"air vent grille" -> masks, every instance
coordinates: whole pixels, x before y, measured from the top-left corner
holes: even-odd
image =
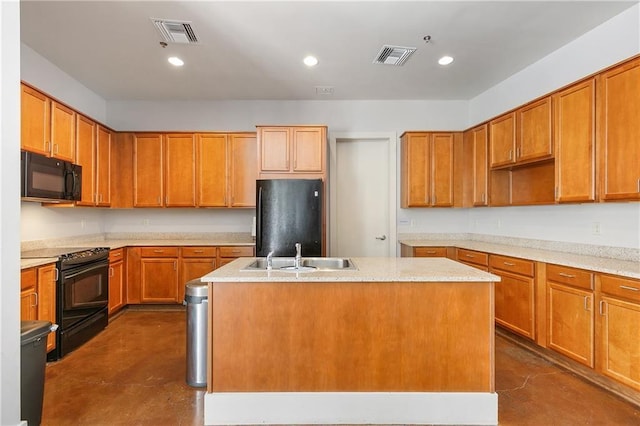
[[[412,47],[407,47],[384,45],[372,63],[398,66],[402,66],[417,49]]]
[[[189,21],[182,21],[152,18],[151,19],[154,25],[160,34],[163,40],[168,43],[194,44],[198,44],[199,41],[191,24]]]

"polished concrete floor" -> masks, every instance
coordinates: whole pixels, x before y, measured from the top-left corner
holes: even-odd
[[[203,391],[189,387],[185,382],[185,313],[181,311],[166,312],[129,310],[111,322],[107,329],[80,348],[59,361],[47,364],[42,426],[89,425],[203,425]],[[640,425],[640,408],[627,403],[497,335],[496,340],[496,386],[499,396],[499,425]]]

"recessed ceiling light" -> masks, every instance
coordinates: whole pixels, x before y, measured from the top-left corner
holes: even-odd
[[[180,58],[173,56],[168,58],[168,62],[175,66],[179,67],[184,65],[184,63]]]
[[[442,65],[447,65],[451,64],[454,60],[454,58],[450,56],[442,56],[438,61],[439,64]]]
[[[318,64],[318,60],[316,57],[309,55],[310,56],[306,56],[303,60],[304,64],[308,66],[308,67],[312,67]]]

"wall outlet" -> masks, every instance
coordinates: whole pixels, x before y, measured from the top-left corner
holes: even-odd
[[[593,222],[592,225],[592,234],[595,235],[601,235],[601,227],[600,222]]]
[[[86,220],[84,219],[82,219],[80,224],[82,229],[84,229],[86,226]]]
[[[500,229],[502,228],[502,221],[503,220],[499,219],[497,221],[497,228]]]
[[[408,226],[410,225],[410,221],[407,219],[401,219],[398,221],[398,225],[401,226]]]
[[[143,219],[143,225],[145,226],[149,226],[150,220],[148,219]]]

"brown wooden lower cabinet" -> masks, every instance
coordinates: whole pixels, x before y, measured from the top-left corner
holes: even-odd
[[[113,250],[111,250],[109,258],[110,262],[109,267],[109,294],[108,311],[109,315],[115,313],[121,309],[126,305],[125,264],[124,248]]]
[[[21,271],[21,320],[40,320],[49,321],[54,324],[56,323],[55,305],[56,289],[56,269],[55,264],[42,265],[44,266],[25,269]],[[50,332],[47,338],[47,352],[55,348],[55,332]]]
[[[178,290],[179,282],[178,264],[179,260],[179,247],[144,247],[141,249],[140,270],[140,301],[143,303],[180,303]]]
[[[458,248],[456,251],[456,259],[457,261],[484,271],[487,272],[489,271],[488,264],[488,254],[480,252]]]
[[[501,277],[501,281],[495,284],[495,317],[497,323],[523,336],[533,340],[535,336],[535,294],[534,267],[533,262],[520,259],[496,255],[489,255],[490,272]]]
[[[593,368],[594,364],[594,329],[595,325],[594,308],[593,273],[572,268],[554,265],[546,265],[547,289],[547,331],[548,347],[576,361]]]
[[[125,296],[126,304],[179,304],[183,302],[186,282],[207,274],[215,269],[240,257],[252,257],[254,253],[254,246],[158,246],[156,247],[130,247],[126,249],[126,273]]]
[[[635,280],[605,275],[598,275],[601,293],[598,299],[598,312],[596,317],[598,325],[596,362],[597,368],[601,373],[640,391],[640,280]]]

